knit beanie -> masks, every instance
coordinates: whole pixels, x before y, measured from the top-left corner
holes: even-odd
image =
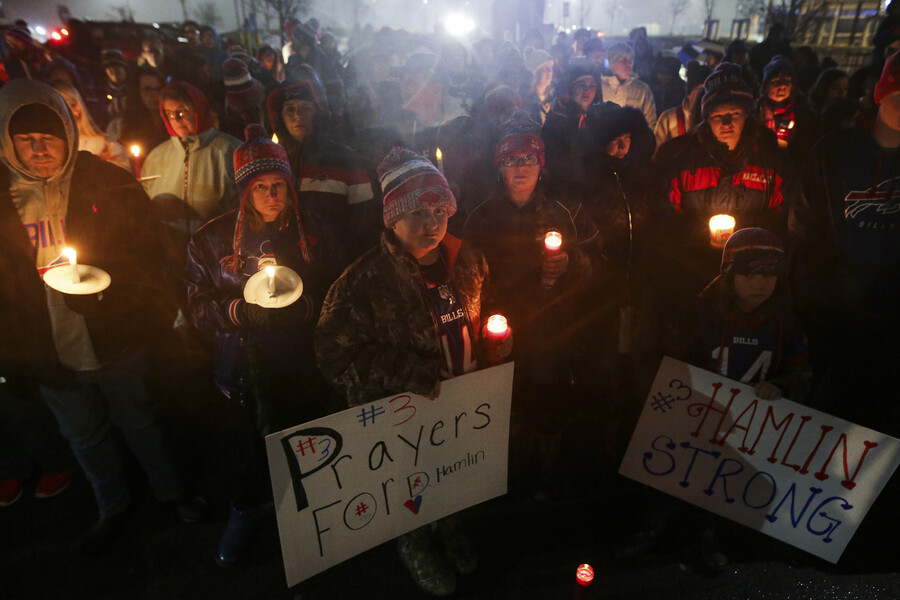
[[[383,192],[383,217],[385,226],[390,229],[405,214],[425,208],[445,207],[451,217],[456,212],[457,204],[445,178],[430,161],[406,148],[398,146],[392,149],[385,157],[377,169]]]
[[[294,212],[299,236],[298,246],[304,261],[309,264],[312,259],[310,254],[308,241],[300,222],[300,216],[296,191],[291,183],[292,177],[289,160],[285,149],[280,145],[271,141],[268,137],[264,128],[258,124],[250,124],[245,129],[245,142],[234,151],[233,158],[235,180],[241,200],[240,208],[237,215],[233,240],[234,253],[222,259],[221,263],[231,272],[238,272],[242,266],[241,245],[247,200],[251,193],[252,185],[260,176],[273,174],[283,176],[288,186],[289,195]]]
[[[621,42],[611,46],[606,52],[607,63],[611,67],[620,59],[624,56],[634,56],[634,52],[632,48],[628,43]]]
[[[705,118],[714,106],[725,103],[733,103],[743,106],[749,111],[752,107],[754,99],[754,94],[744,80],[740,66],[722,61],[704,83],[705,93],[701,103],[701,111]]]
[[[880,79],[875,87],[874,94],[874,100],[876,104],[880,104],[883,98],[895,92],[900,91],[900,58],[898,58],[900,52],[896,52],[887,59]]]
[[[724,247],[720,271],[723,278],[731,274],[750,275],[754,274],[779,275],[783,274],[785,256],[783,246],[778,237],[770,231],[760,228],[744,228],[736,232],[729,237]]]
[[[45,104],[33,103],[22,106],[16,111],[9,120],[8,131],[10,138],[15,135],[38,134],[45,134],[52,135],[64,141],[67,140],[64,124],[57,113]]]
[[[500,126],[499,134],[500,138],[495,150],[494,160],[495,166],[499,166],[501,160],[507,157],[517,155],[534,155],[538,157],[542,167],[545,163],[544,144],[540,136],[540,125],[534,121],[526,111],[518,111]]]
[[[531,72],[535,72],[547,63],[553,63],[552,57],[546,50],[529,47],[524,50],[523,56],[526,66]]]
[[[3,31],[3,35],[11,39],[16,40],[28,46],[34,46],[35,43],[30,33],[27,29],[18,27],[12,27]]]
[[[780,74],[786,74],[793,78],[795,77],[795,71],[791,62],[785,57],[781,55],[775,55],[764,68],[761,86],[761,93],[764,93],[765,86],[776,76]]]
[[[238,110],[254,108],[259,108],[262,102],[264,93],[261,84],[250,75],[248,66],[244,61],[238,58],[229,58],[223,62],[223,79],[225,90],[225,100],[227,106]]]

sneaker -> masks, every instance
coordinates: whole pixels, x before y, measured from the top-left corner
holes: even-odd
[[[14,503],[21,498],[24,488],[24,482],[22,479],[0,480],[0,507],[8,506]]]
[[[434,549],[431,540],[431,532],[430,527],[426,526],[412,531],[397,538],[397,546],[401,560],[408,570],[418,587],[426,593],[437,596],[446,596],[452,594],[456,588],[456,577],[452,569]]]
[[[41,477],[36,486],[34,494],[35,498],[47,498],[52,497],[62,492],[70,485],[73,475],[72,471],[65,472],[49,475],[45,475]]]
[[[245,554],[257,530],[259,511],[258,507],[246,510],[241,510],[232,505],[227,525],[219,544],[216,559],[217,565],[225,567],[232,566],[241,560]]]

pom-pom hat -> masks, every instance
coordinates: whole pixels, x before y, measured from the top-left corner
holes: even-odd
[[[286,151],[282,146],[269,140],[265,130],[260,124],[250,124],[245,130],[245,137],[247,141],[236,149],[233,156],[235,179],[241,199],[240,208],[237,215],[233,243],[234,254],[225,257],[222,261],[225,268],[233,272],[238,272],[242,264],[241,247],[245,214],[245,206],[253,184],[260,176],[273,174],[282,176],[287,183],[290,201],[294,211],[299,237],[298,245],[304,262],[311,263],[308,241],[300,222],[297,195],[291,181],[292,177],[290,165]]]
[[[451,217],[456,212],[457,204],[445,178],[430,161],[406,148],[398,147],[392,149],[382,161],[377,170],[383,191],[383,215],[384,223],[387,228],[392,228],[395,223],[406,214],[425,208],[445,207]]]

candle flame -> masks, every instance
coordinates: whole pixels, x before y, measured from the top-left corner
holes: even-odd
[[[502,336],[507,332],[508,328],[507,320],[504,316],[497,314],[490,316],[487,320],[487,329],[489,333],[495,336]]]
[[[265,267],[265,271],[267,275],[270,279],[274,277],[275,273],[275,267],[270,265]]]
[[[714,215],[710,220],[709,225],[711,230],[722,230],[733,229],[735,225],[735,220],[732,216],[725,214]]]
[[[590,585],[594,577],[594,570],[590,565],[585,563],[579,566],[576,571],[576,579],[579,584],[583,586],[587,586]]]
[[[545,244],[545,248],[550,251],[555,251],[559,250],[562,244],[562,237],[560,233],[556,231],[550,231],[546,233],[544,242]]]
[[[139,145],[132,145],[130,149],[130,150],[132,154],[135,158],[139,158],[141,150]]]
[[[272,142],[277,143],[279,142],[277,134],[273,134],[272,138]]]
[[[76,260],[76,252],[73,248],[67,247],[62,250],[62,254],[68,259],[70,264],[74,264]]]
[[[435,156],[437,160],[441,160],[442,158],[442,152],[440,148],[437,148],[435,154]]]

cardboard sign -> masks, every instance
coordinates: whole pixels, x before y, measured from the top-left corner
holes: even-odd
[[[506,493],[510,407],[514,364],[510,363],[443,381],[439,398],[433,401],[414,394],[405,394],[353,408],[266,437],[266,442],[287,582],[289,587],[379,544],[455,512]]]
[[[872,504],[900,462],[900,441],[788,400],[767,401],[756,398],[752,387],[666,357],[661,365],[620,468],[621,474],[797,547],[835,564]]]

